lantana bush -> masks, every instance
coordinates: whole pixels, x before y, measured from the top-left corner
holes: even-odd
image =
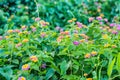
[[[119,22],[114,21],[111,23],[105,18],[99,16],[97,17],[90,17],[88,20],[89,24],[87,25],[84,24],[80,22],[75,18],[68,20],[67,25],[66,25],[62,28],[58,26],[52,30],[50,28],[51,25],[47,22],[36,17],[35,22],[33,22],[30,26],[22,25],[21,24],[21,28],[12,28],[6,31],[5,32],[1,37],[0,35],[0,80],[119,80],[120,78],[120,55],[119,50],[120,46],[119,42],[120,36],[120,24],[117,23]]]

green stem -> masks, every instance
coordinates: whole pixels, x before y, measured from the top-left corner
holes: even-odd
[[[37,9],[36,10],[38,18],[40,18],[39,15],[39,8],[38,4],[36,0],[33,1],[35,2]],[[38,22],[39,27],[40,25],[40,23]]]
[[[117,77],[120,77],[120,75],[117,75],[112,78],[109,78],[109,80],[112,80]]]

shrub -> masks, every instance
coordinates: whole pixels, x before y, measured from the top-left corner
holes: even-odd
[[[60,27],[55,28],[54,30],[50,30],[49,25],[50,27],[49,23],[42,20],[33,23],[32,25],[28,26],[22,26],[21,28],[15,29],[11,29],[5,32],[3,36],[0,37],[0,45],[1,43],[0,50],[0,67],[1,65],[0,72],[1,76],[0,78],[4,80],[5,79],[9,80],[12,79],[14,80],[19,79],[28,80],[26,79],[33,80],[43,79],[48,80],[50,79],[55,80],[61,79],[72,80],[99,80],[106,79],[106,80],[114,78],[119,79],[119,47],[119,24],[115,23],[111,23],[115,25],[110,26],[109,28],[110,23],[109,22],[105,22],[104,18],[100,17],[96,17],[98,18],[91,20],[93,21],[88,24],[90,25],[83,25],[85,24],[79,22],[74,18],[68,21],[68,25],[64,26],[67,28],[65,30],[61,31],[62,28]]]

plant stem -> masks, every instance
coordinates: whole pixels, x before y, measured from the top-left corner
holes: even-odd
[[[109,80],[113,80],[115,78],[120,76],[120,75],[117,75],[112,78],[109,78]]]

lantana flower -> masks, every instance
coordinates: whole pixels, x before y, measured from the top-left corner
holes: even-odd
[[[11,33],[13,32],[13,30],[9,30],[6,32]]]
[[[32,56],[30,57],[31,61],[36,62],[38,61],[38,58],[36,56]]]
[[[90,58],[92,56],[90,55],[92,54],[88,53],[86,54],[85,54],[84,58]]]
[[[103,40],[104,39],[108,39],[108,35],[107,34],[103,34],[105,35],[102,35]]]
[[[19,80],[26,80],[26,78],[22,76],[17,79]]]
[[[92,78],[88,78],[85,80],[94,80]]]
[[[21,42],[25,43],[29,41],[28,39],[25,39]]]
[[[96,51],[92,51],[91,54],[93,56],[97,55],[97,52]]]
[[[78,41],[73,41],[74,46],[75,45],[79,45],[81,43]]]
[[[29,70],[30,67],[29,64],[25,64],[22,66],[22,70]]]

